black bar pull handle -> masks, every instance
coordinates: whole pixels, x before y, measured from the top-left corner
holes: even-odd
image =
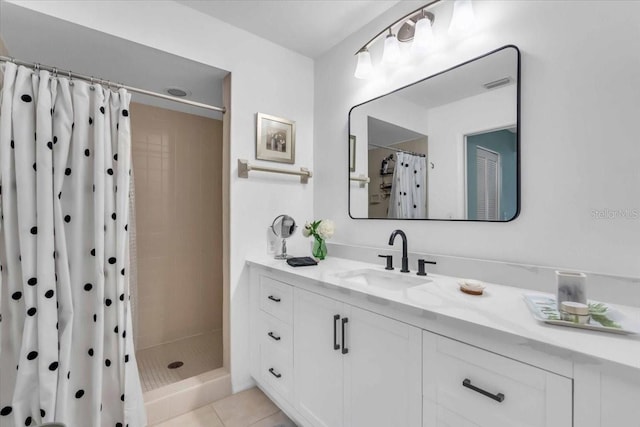
[[[504,394],[502,393],[493,394],[489,392],[471,384],[471,380],[467,378],[465,378],[462,383],[463,386],[481,394],[494,400],[498,402],[503,402],[505,398]]]
[[[276,371],[275,372],[274,368],[270,368],[268,371],[275,377],[277,378],[281,378],[282,375]]]
[[[341,333],[342,331],[342,353],[343,355],[348,353],[349,351],[345,344],[345,326],[347,322],[348,324],[348,317],[347,319],[346,317],[342,319],[342,325],[341,323],[342,328]]]
[[[333,348],[334,350],[338,350],[340,349],[340,345],[337,341],[337,322],[340,318],[340,315],[336,314],[333,318],[333,333],[334,341]]]
[[[268,334],[267,335],[273,339],[277,341],[281,340],[281,337],[276,335],[272,332],[268,332]]]
[[[268,298],[269,299],[275,302],[280,302],[281,300],[282,299],[272,296],[274,295],[269,295]]]

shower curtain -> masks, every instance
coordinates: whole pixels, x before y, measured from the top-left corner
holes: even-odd
[[[396,166],[394,171],[392,185],[389,201],[388,218],[410,219],[415,218],[426,218],[427,214],[426,209],[426,157],[404,152],[397,152]]]
[[[130,95],[122,89],[115,93],[98,85],[66,79],[7,63],[5,67],[4,85],[0,98],[0,317],[0,427],[34,426],[46,422],[59,421],[70,427],[134,427],[146,425],[142,396],[133,347],[128,282],[128,256],[129,176],[131,168],[129,106]]]

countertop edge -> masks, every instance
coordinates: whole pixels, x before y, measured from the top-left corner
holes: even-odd
[[[572,346],[565,340],[542,339],[532,334],[521,334],[516,331],[476,322],[462,316],[436,310],[416,304],[398,300],[337,284],[309,273],[326,274],[317,270],[308,270],[316,267],[300,267],[295,269],[284,262],[258,257],[247,257],[246,264],[282,274],[293,279],[301,279],[308,283],[301,288],[312,291],[308,285],[322,285],[314,291],[318,294],[324,288],[344,294],[350,294],[352,298],[373,301],[394,311],[418,318],[430,319],[436,323],[443,322],[440,326],[427,330],[450,337],[451,329],[463,325],[470,326],[472,330],[491,332],[495,338],[505,342],[517,341],[523,339],[531,342],[533,348],[543,346],[535,349],[551,356],[563,359],[569,357],[575,362],[590,364],[604,363],[617,365],[624,368],[640,370],[640,335],[617,335],[594,331],[578,330],[580,341],[598,341],[616,346],[622,342],[625,348],[615,354],[601,354],[604,350],[601,344],[594,347],[602,350],[599,354],[580,346]],[[542,328],[554,328],[546,331],[553,335],[565,335],[570,328],[547,325],[530,318]],[[340,259],[343,264],[348,264],[352,269],[367,268],[378,268],[379,266],[359,261]],[[571,377],[572,373],[565,367],[560,369],[551,369],[555,372]],[[536,291],[517,288],[513,288],[514,293],[541,293]],[[634,357],[621,357],[619,353],[625,355],[634,354],[634,350],[638,353],[634,363]],[[457,339],[459,335],[471,336],[462,332],[450,338]],[[504,285],[487,284],[495,289]],[[631,310],[640,312],[636,308],[626,307]],[[554,329],[561,328],[559,332]]]

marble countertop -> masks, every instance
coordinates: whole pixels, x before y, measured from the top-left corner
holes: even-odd
[[[345,281],[335,275],[359,269],[373,269],[385,271],[381,264],[372,264],[340,258],[330,257],[320,262],[318,266],[293,268],[284,261],[273,259],[265,255],[252,255],[247,258],[247,264],[262,267],[283,273],[293,279],[297,277],[320,283],[327,287],[373,296],[392,302],[395,309],[411,308],[420,310],[443,317],[469,323],[496,331],[515,335],[526,339],[602,360],[633,368],[640,369],[640,335],[621,335],[545,324],[534,319],[524,300],[524,294],[540,292],[485,282],[486,288],[483,296],[473,296],[460,292],[458,282],[461,278],[429,274],[426,284],[406,289],[388,290],[373,288]],[[640,308],[610,304],[629,318],[640,323]],[[400,280],[407,275],[395,270],[391,273],[397,274]],[[413,271],[410,276],[417,277]]]

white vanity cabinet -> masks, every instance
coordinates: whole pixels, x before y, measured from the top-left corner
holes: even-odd
[[[302,427],[640,427],[640,369],[633,364],[635,359],[613,357],[618,346],[635,355],[638,346],[627,338],[590,333],[587,338],[598,341],[606,357],[595,357],[594,345],[585,342],[586,333],[548,328],[551,337],[542,336],[532,339],[516,333],[502,334],[491,328],[455,318],[460,311],[453,301],[441,308],[434,303],[443,304],[438,295],[433,295],[433,307],[419,308],[398,292],[387,298],[361,290],[355,291],[331,281],[331,274],[337,267],[326,263],[315,269],[296,271],[270,263],[254,263],[250,271],[251,331],[251,372],[258,385]],[[509,290],[496,289],[496,301],[521,303],[521,296]],[[555,347],[559,339],[574,339],[579,349]],[[518,321],[527,328],[537,328],[538,324],[525,317]],[[335,263],[344,270],[351,264]]]
[[[293,395],[293,329],[292,325],[293,305],[293,288],[289,285],[266,276],[261,275],[256,277],[256,292],[252,292],[252,309],[251,322],[253,345],[251,357],[252,361],[252,375],[263,384],[285,399],[290,400]]]
[[[291,285],[268,275],[252,270],[250,295],[251,317],[251,373],[257,382],[277,403],[305,427],[387,427],[391,426],[420,427],[422,416],[422,380],[421,375],[422,331],[418,328]]]
[[[294,354],[295,366],[294,379],[296,394],[295,401],[296,409],[316,427],[381,427],[396,426],[417,427],[421,425],[421,331],[415,327],[308,291],[294,289]]]
[[[424,390],[423,427],[572,427],[572,380],[568,378],[453,340],[424,331],[423,339],[423,384]]]

